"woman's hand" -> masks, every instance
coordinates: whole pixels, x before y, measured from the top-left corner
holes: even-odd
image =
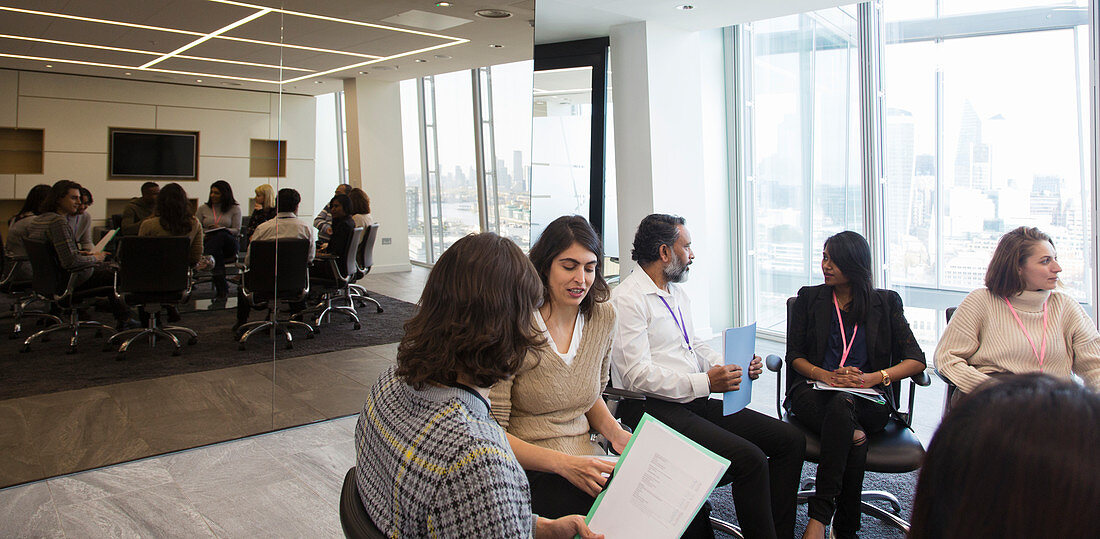
[[[603,539],[604,535],[594,533],[589,529],[582,516],[578,515],[569,515],[556,519],[547,519],[540,516],[536,524],[536,531],[535,535],[537,539],[571,539],[575,536],[579,535],[582,539]]]
[[[631,437],[631,433],[619,428],[618,431],[610,441],[615,452],[619,454],[622,454]]]
[[[265,208],[263,208],[263,204],[259,203],[254,203],[253,208],[254,211],[261,211]]]
[[[561,454],[555,467],[554,472],[563,477],[580,489],[594,497],[600,493],[607,480],[604,474],[610,474],[614,469],[614,463],[595,457],[584,457]]]
[[[855,388],[865,387],[866,377],[858,368],[852,367],[839,367],[839,368],[827,374],[824,381],[828,384],[834,387]]]

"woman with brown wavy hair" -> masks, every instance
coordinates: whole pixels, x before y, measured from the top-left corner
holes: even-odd
[[[543,290],[533,266],[514,243],[491,232],[463,237],[444,252],[430,274],[421,297],[417,314],[405,324],[405,335],[399,346],[396,367],[388,369],[370,391],[356,427],[357,487],[372,522],[388,536],[503,537],[571,537],[576,533],[594,538],[579,514],[553,520],[532,516],[527,479],[509,447],[504,430],[492,420],[488,399],[489,387],[515,373],[529,349],[542,341],[531,317]]]

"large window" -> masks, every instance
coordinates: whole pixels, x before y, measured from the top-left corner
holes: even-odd
[[[1087,8],[1085,2],[941,0],[916,9],[910,0],[889,0],[885,3],[886,41],[884,57],[886,197],[885,235],[888,284],[903,293],[910,321],[926,349],[933,346],[945,323],[943,311],[961,300],[969,290],[983,286],[986,267],[1000,235],[1019,226],[1037,226],[1053,237],[1062,267],[1065,291],[1083,303],[1091,303],[1090,192],[1087,125],[1088,55]]]
[[[514,63],[424,77],[401,83],[402,121],[410,254],[410,261],[433,264],[446,249],[461,237],[479,231],[494,231],[512,239],[525,248],[529,246],[530,212],[530,146],[532,61]]]
[[[750,309],[754,308],[760,330],[784,333],[786,322],[785,300],[806,284],[821,282],[820,253],[825,238],[844,229],[861,231],[863,218],[859,152],[860,147],[856,8],[842,7],[758,22],[742,27],[741,46],[750,48],[743,106],[748,124],[745,158],[748,205],[743,208],[744,225],[750,230]]]
[[[1037,226],[1055,238],[1066,291],[1091,310],[1094,281],[1091,246],[1092,173],[1089,158],[1089,34],[1087,1],[1011,0],[889,0],[879,3],[830,9],[742,25],[731,31],[730,71],[736,77],[739,141],[732,151],[744,195],[737,216],[748,248],[744,263],[747,319],[757,321],[764,332],[785,332],[784,300],[804,285],[820,283],[819,255],[824,238],[844,228],[864,232],[882,261],[877,284],[902,292],[910,322],[927,353],[931,353],[944,325],[944,311],[983,283],[985,269],[999,236],[1018,226]],[[859,43],[859,36],[869,36],[882,41]]]

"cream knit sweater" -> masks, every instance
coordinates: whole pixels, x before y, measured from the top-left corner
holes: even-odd
[[[989,373],[1027,373],[1039,371],[1039,365],[1031,346],[1004,300],[981,288],[970,293],[958,307],[939,342],[935,355],[935,367],[964,392],[970,392],[987,379]],[[1044,301],[1048,302],[1047,347],[1042,372],[1068,381],[1072,372],[1082,377],[1089,388],[1100,391],[1100,336],[1094,324],[1077,302],[1067,294],[1056,291],[1025,291],[1011,298],[1011,302],[1038,350],[1042,347],[1043,324],[1042,308]]]
[[[616,319],[614,308],[608,303],[595,304],[590,317],[585,321],[576,357],[569,366],[547,344],[530,350],[523,365],[514,377],[500,382],[491,389],[490,398],[492,414],[507,432],[531,444],[573,455],[603,454],[601,449],[590,441],[589,424],[585,415],[600,396],[609,379],[611,337]]]

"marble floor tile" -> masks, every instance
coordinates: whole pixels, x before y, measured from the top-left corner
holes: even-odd
[[[270,429],[270,417],[252,417],[253,424],[231,417],[217,409],[212,408],[200,411],[168,416],[164,416],[135,425],[135,429],[146,442],[154,454],[200,446],[260,433]]]
[[[354,382],[341,384],[334,384],[324,388],[305,391],[292,394],[295,398],[322,412],[326,418],[338,417],[360,412],[369,390],[369,386]]]
[[[233,495],[220,501],[204,501],[194,504],[217,536],[224,538],[285,537],[336,538],[343,537],[338,514],[338,499],[334,502],[324,500],[297,479],[290,479],[278,482],[260,485],[251,485],[235,490]]]
[[[349,434],[354,435],[354,431],[359,417],[358,413],[347,416],[331,420],[331,423],[345,429]]]
[[[356,462],[355,444],[353,439],[349,438],[344,441],[331,445],[316,448],[286,456],[280,460],[294,475],[323,499],[328,500],[339,500],[344,477],[347,472]]]
[[[305,391],[323,389],[337,385],[361,384],[342,374],[320,364],[313,362],[310,356],[275,361],[276,365],[274,372],[274,383],[276,387],[284,389],[292,394],[296,394]]]
[[[39,448],[34,444],[29,442],[20,445],[8,446],[0,448],[0,485],[12,485],[49,477],[39,458]]]
[[[112,396],[129,419],[136,424],[168,415],[176,415],[194,412],[210,407],[210,403],[197,385],[198,378],[194,373],[110,385],[102,388]]]
[[[137,461],[51,479],[47,481],[55,503],[59,507],[92,501],[112,496],[124,494],[172,482],[172,477],[159,459],[144,459]]]
[[[355,354],[349,354],[339,357],[316,358],[315,363],[325,366],[359,383],[368,387],[372,386],[384,371],[394,364],[394,359],[385,359],[372,352],[361,349]]]
[[[65,537],[48,485],[44,482],[38,482],[0,491],[0,537],[11,538],[52,537]]]
[[[224,443],[164,456],[164,465],[187,497],[195,503],[215,504],[224,499],[238,497],[241,492],[283,481],[293,475],[274,457],[258,445],[254,438],[240,441]]]
[[[215,537],[209,527],[175,483],[166,483],[141,490],[62,507],[57,510],[67,537],[177,537],[182,538]]]
[[[251,438],[255,445],[277,459],[281,459],[290,455],[328,446],[346,441],[351,439],[345,426],[331,421],[325,421],[315,424],[291,428]]]

